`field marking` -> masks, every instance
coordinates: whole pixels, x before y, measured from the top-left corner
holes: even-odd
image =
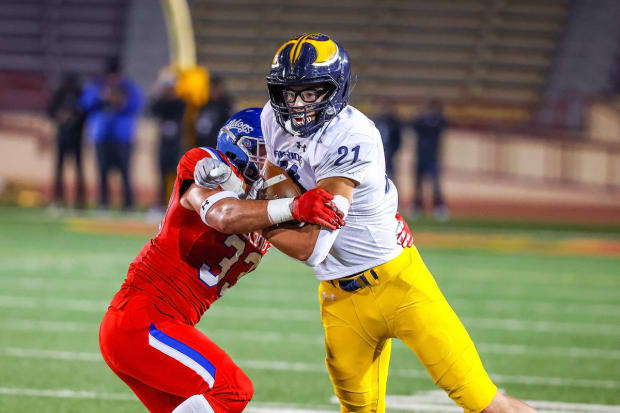
[[[620,305],[610,304],[599,304],[567,303],[560,305],[553,303],[530,302],[526,300],[505,300],[493,299],[471,300],[456,298],[449,301],[452,306],[461,310],[482,307],[482,311],[494,312],[504,310],[521,311],[526,306],[528,312],[546,315],[580,315],[584,314],[620,317]],[[21,296],[12,296],[2,295],[0,299],[0,307],[27,308],[38,308],[42,307],[90,312],[97,312],[108,307],[108,301],[45,298]],[[256,300],[263,302],[285,302],[298,303],[309,297],[305,294],[297,294],[290,297],[286,294],[276,294],[268,289],[255,289],[251,293],[239,292],[234,298]],[[29,281],[25,280],[17,281],[29,287],[23,289],[34,289],[39,290],[44,283],[50,280],[41,279]],[[307,304],[315,304],[315,300],[307,300]],[[96,281],[92,279],[87,281]]]
[[[2,266],[2,271],[32,271],[36,272],[47,271],[51,268],[64,271],[80,269],[84,269],[84,277],[89,278],[102,278],[98,275],[93,277],[92,269],[95,264],[104,262],[107,263],[118,261],[119,265],[123,263],[126,272],[126,265],[133,260],[134,254],[106,252],[94,253],[83,253],[65,256],[56,254],[48,255],[43,252],[38,254],[35,260],[31,255],[26,254],[8,257],[3,257]],[[110,274],[110,272],[105,273]]]
[[[0,394],[5,395],[40,397],[67,398],[86,399],[122,400],[137,401],[137,398],[132,394],[96,392],[83,390],[59,389],[55,390],[49,389],[13,388],[9,387],[0,387]]]
[[[540,302],[510,298],[502,299],[464,298],[458,294],[449,300],[454,307],[469,308],[480,306],[489,311],[507,310],[516,311],[521,311],[526,304],[529,313],[534,312],[542,314],[575,314],[579,315],[585,313],[608,316],[620,316],[620,305],[612,304],[573,302],[558,304],[554,302]],[[278,302],[295,303],[304,302],[308,304],[316,304],[316,298],[313,291],[299,293],[297,289],[279,289],[277,294],[273,288],[253,288],[251,289],[235,289],[234,298],[239,299],[266,302]],[[25,290],[40,290],[42,285],[46,285],[46,289],[50,287],[50,279],[42,277],[19,277],[15,276],[7,277],[0,276],[0,284],[6,284],[10,287],[15,287]],[[67,290],[66,284],[75,287],[70,289],[84,289],[84,283],[94,287],[104,285],[117,287],[115,283],[120,282],[122,277],[116,278],[77,278],[71,279],[63,278],[55,280],[62,283],[57,287]],[[579,285],[571,288],[579,289]],[[51,285],[57,285],[57,281]]]
[[[620,350],[583,347],[562,347],[532,346],[517,344],[509,344],[476,342],[476,347],[483,353],[547,357],[590,358],[608,360],[620,360]],[[306,333],[284,333],[277,331],[262,330],[258,331],[215,329],[198,327],[203,333],[216,340],[225,337],[255,342],[274,343],[286,342],[298,344],[310,344],[323,347],[325,342],[321,331],[314,334]],[[0,320],[0,325],[6,330],[49,332],[76,332],[96,334],[99,325],[92,323],[15,319],[9,320]],[[401,347],[408,350],[400,340],[394,340],[394,349]]]
[[[506,383],[530,385],[541,385],[559,387],[620,389],[620,381],[599,379],[574,379],[566,378],[495,374],[489,373],[493,380],[498,383]],[[5,348],[0,350],[0,354],[10,357],[83,361],[92,362],[103,361],[99,353],[91,352],[78,352],[17,348]],[[242,368],[271,371],[302,372],[327,374],[325,365],[301,362],[293,362],[266,360],[235,360]],[[428,374],[425,370],[405,369],[391,369],[389,374],[395,377],[430,380]],[[75,358],[71,359],[72,354],[75,354]]]
[[[538,321],[504,318],[460,317],[464,324],[470,328],[515,331],[534,331],[544,333],[563,333],[598,336],[620,336],[620,323],[616,324],[589,322]],[[209,318],[223,318],[264,319],[284,321],[301,321],[318,322],[319,315],[317,310],[288,309],[284,312],[278,308],[266,308],[217,305],[210,310]],[[0,296],[0,307],[38,309],[45,308],[99,313],[103,314],[108,305],[108,301],[44,298],[17,296],[5,296]]]
[[[477,299],[453,298],[448,301],[452,306],[458,309],[480,309],[487,312],[500,311],[511,311],[520,312],[526,306],[528,313],[533,313],[547,315],[581,315],[586,314],[620,318],[620,305],[614,304],[582,303],[564,303],[560,306],[556,303],[542,302],[533,302],[529,300],[507,299]],[[25,291],[33,290],[40,291],[42,285],[46,285],[46,290],[53,286],[55,290],[66,291],[73,291],[77,290],[84,291],[84,285],[88,284],[89,291],[100,291],[102,287],[113,287],[116,291],[116,284],[121,279],[105,280],[101,278],[79,279],[59,279],[60,284],[54,283],[50,284],[49,279],[33,277],[0,277],[0,283],[8,287]],[[306,292],[300,293],[295,290],[287,290],[283,293],[279,294],[274,293],[273,289],[265,288],[255,288],[251,289],[239,289],[235,290],[233,299],[274,303],[302,303],[310,305],[316,305],[316,297]],[[30,297],[23,297],[26,301]],[[58,307],[58,303],[53,305]]]
[[[391,409],[396,409],[404,411],[457,413],[463,411],[461,407],[456,406],[454,402],[448,397],[446,393],[440,390],[432,390],[417,393],[411,396],[389,395],[386,396],[386,406]],[[596,404],[574,403],[545,401],[527,400],[527,403],[533,406],[540,413],[618,413],[620,410],[620,406]],[[339,403],[336,398],[332,396],[331,403]]]
[[[9,320],[0,320],[0,324],[4,330],[32,331],[45,332],[85,332],[95,334],[98,329],[98,325],[94,323],[75,322],[67,321],[45,321],[21,319],[11,319]]]
[[[13,396],[44,397],[59,398],[82,399],[95,399],[138,402],[138,399],[131,393],[118,393],[96,392],[84,390],[58,389],[42,389],[22,388],[0,387],[0,395]],[[281,403],[251,402],[243,412],[252,413],[337,413],[337,410],[321,410],[304,408],[300,406],[292,405]]]
[[[107,309],[109,301],[82,300],[78,299],[62,299],[46,298],[2,295],[0,298],[0,307],[34,309],[39,309],[43,308],[90,312],[95,312],[103,314]]]
[[[426,392],[422,392],[411,396],[386,395],[386,406],[392,410],[437,413],[455,413],[462,412],[462,409],[455,405],[443,391],[434,390]],[[80,399],[94,399],[138,402],[137,398],[132,393],[120,393],[96,392],[85,390],[57,389],[43,389],[0,387],[0,395],[13,396],[42,397]],[[617,413],[620,409],[620,405],[609,405],[544,401],[528,400],[527,402],[541,413]],[[250,413],[335,413],[339,410],[324,408],[306,408],[302,406],[283,403],[257,402],[251,402],[244,411]],[[338,404],[337,398],[331,397],[332,404]]]

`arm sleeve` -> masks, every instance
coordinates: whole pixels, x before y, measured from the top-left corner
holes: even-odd
[[[328,152],[322,158],[318,166],[316,167],[315,172],[317,182],[323,179],[331,177],[346,177],[360,184],[364,179],[368,170],[368,166],[377,154],[376,144],[371,141],[367,135],[350,135],[347,140],[353,144],[343,144],[337,147],[330,148]]]
[[[341,230],[335,230],[321,229],[320,231],[312,253],[310,257],[305,262],[308,266],[315,267],[325,260],[340,231]],[[344,216],[343,218],[346,218],[350,205],[348,200],[344,197],[340,195],[336,195],[333,200],[337,207],[343,212]]]

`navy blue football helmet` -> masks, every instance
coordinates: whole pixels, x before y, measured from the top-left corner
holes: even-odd
[[[348,103],[349,96],[355,83],[355,78],[352,74],[350,60],[347,53],[341,46],[326,35],[320,34],[304,34],[283,44],[277,51],[273,59],[270,72],[266,79],[270,97],[270,101],[278,122],[286,131],[297,136],[307,136],[315,132],[344,109]],[[323,99],[318,102],[307,103],[301,106],[293,106],[296,99],[296,94],[289,94],[289,105],[285,97],[285,89],[293,86],[306,86],[310,88],[321,88],[325,90]]]
[[[232,161],[242,174],[247,182],[251,184],[259,178],[266,158],[266,151],[262,134],[260,116],[262,108],[250,108],[242,110],[231,117],[220,130],[217,140],[217,150],[224,154]]]

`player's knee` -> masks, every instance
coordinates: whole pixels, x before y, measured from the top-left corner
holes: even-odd
[[[213,413],[214,411],[210,404],[202,394],[198,394],[190,397],[183,402],[174,409],[171,413]]]
[[[231,386],[234,388],[234,392],[239,395],[238,398],[242,401],[246,401],[248,402],[252,399],[254,392],[253,384],[249,377],[241,369],[237,369],[237,370],[234,376],[234,382]]]
[[[229,413],[241,413],[245,408],[253,396],[254,390],[252,382],[241,369],[237,369],[231,380],[230,387],[230,393],[225,396],[227,400],[226,405]]]
[[[349,413],[376,413],[378,404],[376,398],[371,397],[371,392],[355,392],[338,389],[336,393],[344,410]]]

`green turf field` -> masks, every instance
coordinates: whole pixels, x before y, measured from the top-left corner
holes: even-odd
[[[620,412],[620,256],[609,253],[586,255],[560,253],[552,248],[536,252],[539,245],[557,242],[620,242],[620,233],[608,229],[511,225],[501,226],[458,222],[438,227],[428,223],[417,226],[423,234],[452,232],[455,238],[471,233],[506,237],[497,249],[475,243],[457,248],[438,248],[419,238],[421,254],[476,343],[486,367],[494,381],[511,395],[536,402],[540,412]],[[46,211],[0,208],[0,412],[145,412],[120,379],[116,378],[100,358],[97,341],[98,325],[110,299],[123,280],[128,265],[149,236],[74,232],[64,217],[51,218]],[[254,381],[256,395],[247,412],[338,412],[323,362],[322,332],[316,299],[317,284],[309,269],[274,250],[264,259],[258,270],[246,277],[207,313],[198,327],[223,347]],[[442,397],[411,352],[399,342],[394,342],[388,391],[388,412],[433,412],[460,411]],[[511,239],[529,239],[528,248],[516,248]]]

